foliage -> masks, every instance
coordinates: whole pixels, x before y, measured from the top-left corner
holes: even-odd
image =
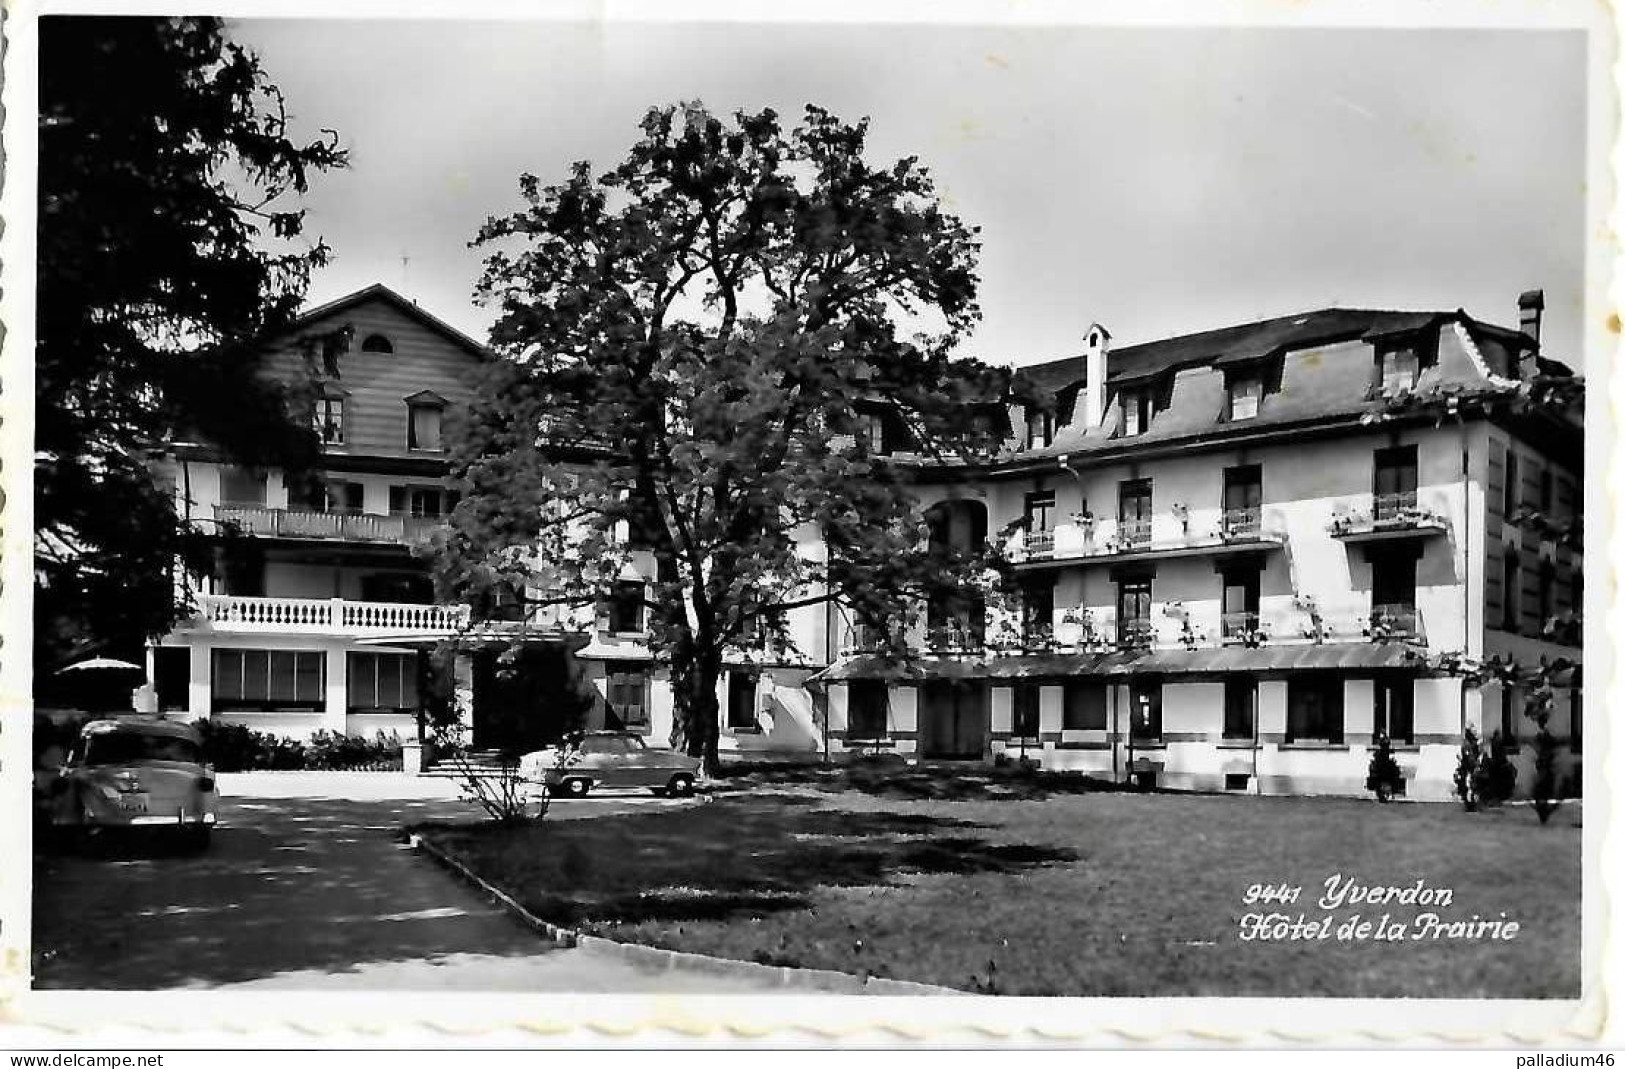
[[[517,755],[501,755],[491,762],[477,761],[468,748],[470,727],[457,717],[432,724],[432,743],[438,762],[454,771],[463,798],[478,805],[495,824],[507,826],[534,823],[545,819],[551,804],[551,794],[526,780]],[[555,767],[562,767],[569,762],[572,749],[561,745],[556,752]]]
[[[1367,789],[1373,791],[1380,802],[1388,802],[1403,786],[1403,774],[1393,754],[1391,739],[1386,733],[1378,733],[1375,750],[1372,754],[1368,768]]]
[[[202,736],[204,758],[219,772],[319,770],[400,770],[402,766],[402,742],[395,733],[377,732],[373,738],[320,730],[304,741],[253,730],[245,725],[201,719],[192,723]]]
[[[1517,770],[1511,760],[1509,744],[1500,731],[1495,731],[1490,736],[1487,755],[1479,764],[1475,773],[1475,791],[1481,804],[1491,806],[1499,805],[1512,797],[1516,786]]]
[[[1555,738],[1543,723],[1534,740],[1535,754],[1535,775],[1531,787],[1531,796],[1536,813],[1541,823],[1545,825],[1560,806],[1559,798],[1560,792],[1557,773],[1557,757],[1558,745]]]
[[[794,655],[787,613],[833,599],[864,623],[897,637],[914,604],[975,574],[978,554],[948,550],[915,513],[908,464],[886,454],[903,449],[932,462],[988,456],[1002,438],[1010,374],[948,355],[977,319],[974,230],[940,209],[930,174],[912,157],[878,168],[865,161],[866,123],[848,124],[813,106],[792,130],[771,110],[722,118],[688,104],[651,109],[626,159],[602,175],[580,162],[555,186],[524,175],[522,210],[487,221],[474,244],[489,251],[479,293],[498,313],[490,342],[502,358],[473,408],[451,460],[466,489],[450,525],[428,548],[443,592],[478,604],[506,592],[523,598],[530,621],[591,627],[595,611],[629,575],[642,579],[649,646],[671,672],[679,744],[716,768],[717,683],[728,649]],[[822,552],[803,552],[808,535],[821,536]]]
[[[290,392],[253,377],[244,361],[248,344],[291,323],[312,269],[327,261],[328,249],[301,239],[303,212],[296,204],[313,174],[345,164],[332,132],[301,145],[294,140],[282,98],[254,56],[227,40],[217,19],[75,17],[40,20],[38,282],[35,397],[36,665],[47,671],[88,648],[136,650],[148,636],[167,630],[180,611],[171,576],[176,557],[203,566],[198,534],[175,511],[172,491],[153,483],[149,452],[185,434],[209,440],[248,463],[270,462],[296,470],[315,453],[309,426],[289,419]]]

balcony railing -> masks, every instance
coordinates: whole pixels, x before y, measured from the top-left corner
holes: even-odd
[[[262,537],[412,544],[421,540],[430,531],[444,523],[444,518],[399,514],[383,515],[344,511],[322,512],[311,510],[280,509],[253,505],[220,504],[214,507],[215,520],[224,525],[228,524],[244,534]]]
[[[1329,528],[1333,536],[1353,541],[1424,537],[1444,532],[1447,528],[1444,517],[1432,509],[1420,504],[1415,491],[1373,495],[1371,512],[1367,513],[1354,512],[1335,515]]]
[[[1221,522],[1221,536],[1227,539],[1246,538],[1254,538],[1261,534],[1261,509],[1256,507],[1224,509]]]
[[[1374,494],[1373,499],[1373,515],[1377,523],[1402,521],[1418,509],[1417,496],[1416,491],[1407,491],[1384,494]]]
[[[1239,611],[1221,614],[1221,634],[1223,641],[1228,643],[1252,641],[1259,636],[1261,623],[1260,614],[1254,611]]]
[[[886,643],[886,636],[883,630],[875,626],[862,624],[853,624],[846,627],[842,649],[846,654],[871,653],[883,649]]]
[[[1046,623],[1028,623],[1023,626],[1021,639],[1023,648],[1029,650],[1040,650],[1045,649],[1052,645],[1055,639],[1055,632],[1052,624]]]
[[[1124,649],[1151,647],[1155,639],[1155,626],[1152,621],[1143,619],[1132,619],[1117,622],[1117,646]]]
[[[1422,638],[1420,614],[1414,605],[1392,604],[1381,604],[1373,606],[1370,618],[1369,636],[1374,640],[1395,639],[1413,640]]]
[[[932,653],[981,652],[985,647],[985,635],[981,629],[958,624],[950,624],[930,627],[926,631],[926,648]]]
[[[1024,541],[1024,547],[1028,557],[1033,558],[1050,556],[1054,553],[1055,540],[1053,532],[1047,530],[1027,532]]]
[[[201,595],[198,600],[201,619],[214,629],[231,631],[321,633],[387,633],[438,632],[455,630],[469,623],[469,607],[404,603],[232,595]]]
[[[1151,542],[1152,523],[1149,517],[1143,518],[1123,518],[1118,521],[1116,539],[1123,546],[1136,548],[1149,546]]]

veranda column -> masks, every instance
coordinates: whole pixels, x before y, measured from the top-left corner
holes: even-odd
[[[325,650],[325,682],[323,726],[328,731],[345,734],[347,725],[347,651],[343,645],[338,645]]]

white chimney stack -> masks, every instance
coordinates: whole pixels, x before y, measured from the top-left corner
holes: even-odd
[[[1080,408],[1076,418],[1087,430],[1100,426],[1105,414],[1107,358],[1111,335],[1100,323],[1092,323],[1086,332],[1084,362],[1084,384],[1079,394]]]

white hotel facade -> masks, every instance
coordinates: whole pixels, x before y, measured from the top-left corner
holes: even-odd
[[[1484,324],[1464,314],[1324,310],[1118,349],[1097,325],[1078,356],[1024,369],[1057,399],[1054,413],[1012,411],[1013,436],[996,460],[971,471],[918,467],[919,499],[937,537],[967,544],[1004,537],[1020,589],[999,596],[973,590],[928,607],[908,638],[919,653],[901,663],[873,653],[873,631],[824,606],[797,609],[791,621],[800,656],[783,664],[738,657],[722,681],[723,751],[805,759],[889,752],[911,760],[989,760],[1019,754],[1043,765],[1178,789],[1361,794],[1374,735],[1390,734],[1412,797],[1447,797],[1464,726],[1514,739],[1532,734],[1515,687],[1472,687],[1425,667],[1431,652],[1578,663],[1582,568],[1579,549],[1517,518],[1524,507],[1578,523],[1583,495],[1581,424],[1542,413],[1445,418],[1393,412],[1392,395],[1499,387],[1568,370],[1538,354],[1539,294],[1524,295],[1518,331]],[[449,701],[471,725],[475,747],[525,749],[559,728],[548,719],[561,694],[578,693],[592,707],[584,726],[628,727],[663,743],[671,731],[671,692],[641,639],[644,624],[631,597],[591,615],[535,627],[513,674],[494,668],[495,643],[434,667],[424,651],[468,622],[472,608],[435,604],[425,565],[409,548],[456,503],[440,446],[490,357],[481,346],[382,286],[318,307],[264,353],[267,374],[303,374],[295,336],[348,324],[355,339],[317,403],[324,464],[317,487],[288,487],[279,471],[242,471],[203,443],[177,443],[162,467],[185,513],[219,532],[214,572],[190,578],[198,613],[151,648],[149,670],[162,709],[298,737],[318,729],[415,738],[430,703]],[[1552,724],[1571,766],[1581,752],[1579,671],[1562,676]],[[896,463],[914,464],[899,435],[876,434],[896,447]],[[1517,753],[1527,788],[1530,746]]]

